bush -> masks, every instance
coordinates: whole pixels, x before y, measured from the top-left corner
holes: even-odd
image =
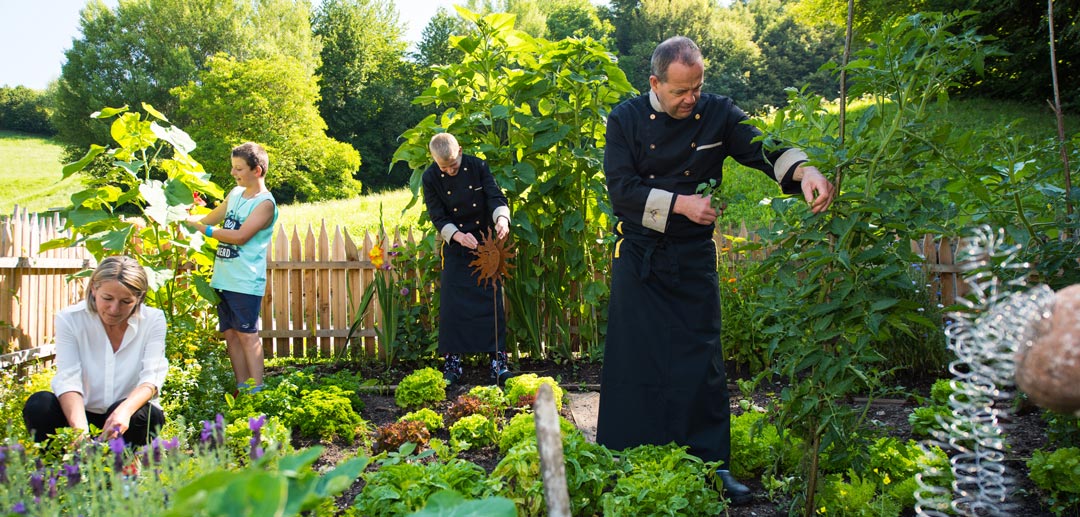
[[[359,414],[354,411],[347,395],[338,386],[326,386],[319,389],[311,390],[302,394],[300,403],[288,416],[290,425],[298,430],[302,436],[318,438],[327,441],[339,437],[350,443],[354,441],[358,432],[366,436],[368,424]]]
[[[430,438],[430,433],[424,422],[416,420],[406,420],[385,424],[376,431],[375,447],[377,451],[388,452],[398,450],[404,443],[412,443],[421,448],[425,448]]]
[[[531,439],[536,440],[535,415],[532,413],[519,413],[512,418],[503,428],[498,437],[498,448],[504,454],[519,443]],[[580,430],[571,422],[560,416],[560,430],[565,444],[569,436],[581,434]]]
[[[442,416],[429,408],[423,408],[416,411],[408,413],[399,418],[398,422],[418,421],[423,423],[429,432],[432,433],[444,427],[444,421]]]
[[[1027,465],[1030,470],[1030,479],[1041,489],[1048,493],[1047,501],[1055,515],[1061,515],[1067,511],[1074,511],[1080,507],[1080,448],[1075,447],[1059,448],[1052,452],[1041,450],[1035,450]]]
[[[416,370],[401,380],[395,392],[395,403],[400,407],[408,409],[427,405],[445,400],[447,384],[441,372],[431,367]]]
[[[354,500],[353,510],[359,515],[374,517],[387,517],[405,515],[421,510],[432,495],[442,490],[453,489],[468,498],[477,498],[487,495],[486,473],[482,467],[467,461],[452,458],[444,462],[421,463],[417,462],[404,462],[380,466],[378,470],[362,474],[365,481],[364,489]]]
[[[22,86],[11,87],[3,86],[0,90],[0,129],[52,136],[56,134],[56,130],[51,121],[51,111],[47,105],[47,94],[42,91],[35,90]]]
[[[497,432],[494,422],[486,416],[479,414],[475,414],[462,418],[450,427],[450,441],[452,446],[461,450],[469,450],[494,444]]]
[[[506,397],[511,403],[515,403],[523,396],[535,397],[541,384],[548,384],[553,390],[555,404],[557,410],[561,410],[564,393],[562,389],[554,379],[550,377],[539,377],[535,374],[529,373],[512,377],[506,380]]]

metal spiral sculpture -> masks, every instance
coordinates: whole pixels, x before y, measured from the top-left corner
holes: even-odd
[[[1008,414],[1012,394],[1017,349],[1031,339],[1031,321],[1049,316],[1055,292],[1043,284],[1026,290],[1025,274],[1031,267],[1016,260],[1020,246],[1007,246],[1004,242],[1004,231],[980,227],[972,237],[964,239],[965,249],[960,256],[960,267],[972,293],[960,302],[966,306],[966,310],[950,313],[951,322],[945,329],[948,345],[957,358],[950,364],[953,392],[949,399],[950,415],[937,419],[942,428],[933,431],[934,438],[928,445],[935,445],[950,454],[950,465],[953,477],[950,489],[933,482],[943,479],[942,472],[928,465],[916,477],[918,487],[915,492],[917,514],[921,516],[996,516],[1013,515],[1015,508],[1008,500],[1013,479],[1004,463],[1005,447],[1003,418]],[[924,457],[930,457],[928,446],[924,445]]]

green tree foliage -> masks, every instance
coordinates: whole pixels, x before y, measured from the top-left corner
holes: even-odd
[[[459,7],[459,15],[478,26],[475,33],[451,38],[452,44],[464,54],[464,60],[439,68],[435,80],[416,102],[442,110],[440,115],[429,116],[407,132],[393,159],[407,161],[414,174],[409,183],[417,198],[423,170],[431,163],[426,144],[437,131],[448,131],[456,135],[466,152],[483,157],[509,199],[514,220],[512,233],[516,249],[515,268],[505,287],[509,298],[508,341],[517,341],[535,355],[569,358],[575,341],[580,338],[583,351],[598,352],[604,315],[597,312],[607,294],[606,282],[594,273],[607,262],[606,249],[595,242],[609,230],[609,209],[602,173],[604,117],[632,88],[608,51],[593,40],[568,39],[556,42],[533,38],[513,28],[513,16],[501,12],[481,18]],[[571,334],[571,326],[577,325],[578,334]]]
[[[0,90],[0,129],[52,136],[57,132],[51,122],[52,111],[48,106],[48,100],[45,92],[21,86],[9,87],[4,85]]]
[[[454,35],[464,35],[467,31],[467,25],[463,19],[451,14],[444,8],[440,7],[422,31],[421,39],[417,44],[417,49],[413,57],[421,72],[428,74],[422,84],[429,84],[434,75],[433,67],[462,61],[463,55],[461,51],[450,44],[450,37]]]
[[[146,102],[168,113],[177,113],[178,101],[168,93],[172,87],[185,85],[207,66],[209,57],[221,52],[243,59],[284,54],[291,56],[310,72],[315,69],[317,54],[308,19],[311,6],[304,0],[135,0],[122,2],[113,10],[99,0],[91,0],[82,11],[80,25],[82,34],[67,52],[59,83],[55,121],[59,138],[68,148],[70,157],[75,160],[89,145],[108,139],[107,128],[88,119],[89,114],[102,106],[136,105]]]
[[[585,1],[585,5],[566,4],[555,7],[546,18],[547,39],[557,40],[569,37],[591,37],[608,47],[614,28],[610,21],[600,19],[598,9]]]
[[[409,172],[402,166],[392,176],[390,157],[397,145],[397,136],[421,119],[424,113],[410,102],[421,92],[420,73],[416,65],[406,60],[406,43],[403,39],[403,30],[392,2],[385,0],[326,0],[318,9],[313,21],[313,30],[323,43],[319,88],[321,96],[319,110],[327,124],[327,134],[336,139],[351,144],[365,157],[365,165],[358,176],[368,188],[399,187],[406,182]]]
[[[468,0],[465,4],[469,10],[482,16],[493,13],[507,13],[515,16],[515,28],[532,36],[555,40],[571,37],[591,37],[599,41],[605,42],[614,30],[609,21],[600,19],[601,10],[589,0]]]
[[[359,193],[360,183],[352,178],[360,164],[360,155],[350,146],[325,135],[326,126],[314,104],[319,95],[316,80],[297,59],[285,56],[240,61],[222,54],[209,59],[207,68],[195,80],[172,91],[179,100],[182,115],[191,122],[191,136],[202,144],[191,154],[207,166],[214,181],[222,185],[232,185],[228,158],[232,147],[245,141],[256,141],[266,146],[271,157],[271,164],[265,181],[280,202],[307,201],[349,197]]]

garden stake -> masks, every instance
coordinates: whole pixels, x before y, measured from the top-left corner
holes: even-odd
[[[549,517],[571,517],[563,451],[559,420],[555,407],[553,390],[546,382],[539,385],[534,407],[534,415],[544,492]]]

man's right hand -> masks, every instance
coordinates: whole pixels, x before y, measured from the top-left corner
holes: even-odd
[[[476,239],[472,234],[459,231],[451,237],[461,245],[469,249],[476,249],[478,245],[478,241]]]
[[[718,215],[711,205],[711,199],[709,196],[693,195],[684,195],[678,194],[676,198],[673,210],[675,213],[683,215],[693,222],[702,225],[708,225],[714,223]]]

